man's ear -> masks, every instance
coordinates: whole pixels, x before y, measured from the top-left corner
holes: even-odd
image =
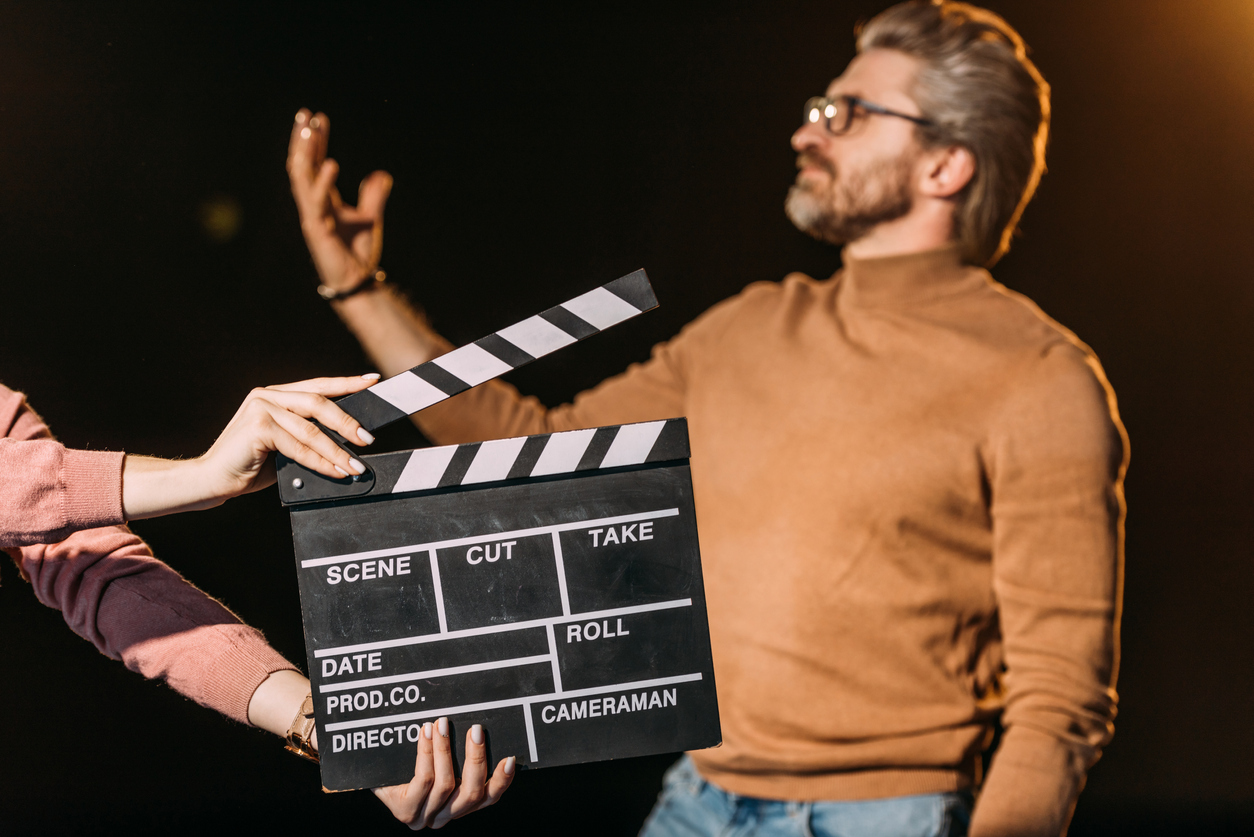
[[[921,177],[921,192],[926,196],[940,198],[949,198],[961,191],[971,180],[975,172],[974,158],[970,151],[963,146],[949,146],[930,150],[923,155]]]

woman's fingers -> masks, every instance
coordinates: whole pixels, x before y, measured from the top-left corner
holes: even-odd
[[[436,816],[432,824],[434,828],[439,828],[454,819],[478,809],[486,796],[487,767],[486,748],[483,727],[475,723],[467,733],[465,744],[465,759],[463,765],[461,780],[455,792]]]
[[[450,730],[447,718],[441,718],[436,722],[433,737],[433,754],[434,780],[423,811],[422,821],[425,826],[432,826],[446,802],[456,789],[456,781],[453,762],[453,750],[449,734]]]
[[[253,439],[257,456],[255,472],[259,474],[267,453],[272,450],[281,453],[304,467],[333,479],[339,479],[355,473],[364,473],[364,464],[353,465],[354,458],[340,448],[313,424],[285,411],[270,411],[262,409],[263,414],[251,426],[256,428]]]
[[[433,787],[435,776],[433,761],[433,750],[434,724],[429,722],[424,724],[419,736],[417,759],[414,778],[407,787],[408,815],[403,821],[413,830],[420,830],[427,827],[423,817],[426,802]]]
[[[278,451],[306,468],[334,479],[365,473],[365,466],[323,432],[313,421],[357,445],[370,444],[374,438],[359,423],[327,398],[362,390],[378,380],[378,375],[373,375],[351,378],[323,378],[253,390],[205,457],[206,462],[213,465],[222,499],[265,486],[273,482],[273,475],[265,466],[270,451]]]
[[[272,389],[259,389],[252,392],[241,409],[242,430],[253,446],[253,455],[248,459],[256,465],[241,465],[242,470],[255,470],[269,450],[276,450],[307,468],[332,478],[338,478],[364,473],[365,466],[340,447],[308,419],[314,419],[358,445],[368,444],[373,438],[359,423],[323,396],[315,393]],[[222,440],[230,437],[233,427],[229,427]]]
[[[419,736],[416,758],[414,777],[408,784],[371,789],[396,818],[407,825],[413,830],[420,830],[425,827],[421,816],[434,779],[432,742],[433,724],[425,723]]]
[[[365,465],[342,449],[315,425],[292,412],[280,410],[273,413],[272,419],[283,432],[276,432],[274,438],[274,449],[305,467],[335,479],[365,473]]]
[[[369,373],[359,376],[314,378],[291,383],[272,385],[265,388],[267,390],[285,392],[309,392],[331,397],[349,394],[371,386],[378,381],[381,376],[377,373]]]
[[[516,770],[516,759],[513,755],[500,761],[488,783],[484,798],[478,808],[484,808],[496,803],[512,783]]]
[[[460,784],[455,778],[452,746],[448,718],[440,718],[435,724],[425,723],[419,736],[414,777],[407,785],[375,788],[374,792],[396,817],[415,831],[428,827],[439,828],[454,819],[497,802],[513,780],[516,764],[513,756],[499,762],[492,776],[487,776],[486,744],[484,729],[476,723],[467,733],[465,756]]]
[[[302,438],[319,431],[307,422],[306,418],[315,420],[358,446],[368,444],[374,439],[358,422],[333,403],[322,396],[310,393],[272,393],[275,419],[292,434]]]
[[[349,394],[366,388],[379,380],[378,374],[371,373],[357,378],[321,378],[265,388],[267,392],[274,393],[271,397],[277,404],[302,417],[315,419],[354,444],[363,445],[373,443],[373,436],[355,419],[326,398]]]

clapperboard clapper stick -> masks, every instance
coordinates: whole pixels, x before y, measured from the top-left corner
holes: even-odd
[[[487,733],[490,762],[514,754],[520,767],[544,767],[707,747],[721,740],[692,492],[686,419],[673,419],[363,456],[368,472],[358,480],[332,480],[279,459],[280,497],[290,509],[324,788],[344,790],[407,782],[412,775],[421,724],[448,715],[459,766],[468,726],[481,722]],[[636,272],[339,401],[340,405],[371,431],[657,306],[644,271]]]

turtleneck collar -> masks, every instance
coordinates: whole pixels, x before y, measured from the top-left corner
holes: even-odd
[[[977,289],[985,284],[985,272],[962,263],[958,243],[953,243],[936,249],[900,255],[862,259],[853,258],[846,247],[842,253],[843,265],[839,298],[842,304],[866,308],[905,307]]]

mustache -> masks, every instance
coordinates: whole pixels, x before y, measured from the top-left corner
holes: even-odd
[[[796,165],[799,170],[805,167],[812,167],[820,169],[828,173],[831,178],[835,179],[836,175],[836,170],[834,165],[828,160],[808,150],[800,152],[797,158]]]

